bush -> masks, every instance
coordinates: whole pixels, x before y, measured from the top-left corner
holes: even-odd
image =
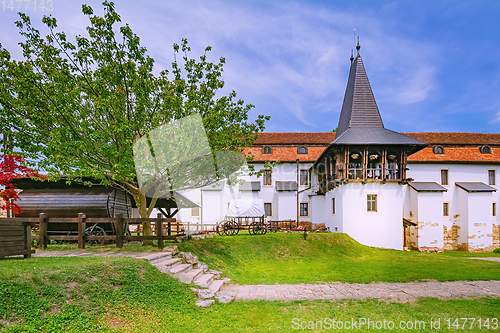
[[[495,253],[496,253],[500,254],[500,248],[498,248],[493,251]]]

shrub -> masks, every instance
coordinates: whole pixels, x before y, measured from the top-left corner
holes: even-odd
[[[498,248],[493,251],[495,253],[496,253],[500,254],[500,248]]]

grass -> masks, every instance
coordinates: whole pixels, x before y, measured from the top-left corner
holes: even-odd
[[[216,304],[206,310],[195,307],[195,295],[188,287],[160,272],[144,260],[125,258],[94,258],[66,257],[62,258],[41,258],[0,260],[0,330],[7,332],[224,332],[294,332],[295,323],[323,321],[327,318],[348,321],[366,318],[372,321],[394,321],[398,326],[400,321],[408,322],[423,321],[426,327],[417,331],[448,332],[446,321],[447,318],[499,318],[500,300],[489,298],[456,300],[420,299],[412,304],[386,303],[374,300],[329,302],[323,301],[268,302],[264,301],[236,302],[229,304]],[[430,330],[430,319],[441,319],[441,330]],[[471,331],[488,332],[484,328],[480,330],[476,326],[471,330],[459,330],[464,332]],[[362,332],[371,331],[363,327]]]
[[[328,233],[324,234],[310,234],[305,241],[302,234],[291,234],[277,233],[260,236],[241,235],[230,237],[226,236],[185,242],[178,245],[180,251],[189,251],[198,255],[200,260],[207,263],[210,267],[222,271],[236,283],[243,284],[310,283],[338,281],[356,283],[369,283],[373,281],[399,282],[422,281],[431,279],[441,281],[474,280],[497,280],[500,276],[500,263],[463,258],[467,256],[475,256],[479,254],[464,254],[456,252],[441,254],[399,251],[373,248],[361,245],[345,234]],[[497,253],[487,255],[500,257]]]

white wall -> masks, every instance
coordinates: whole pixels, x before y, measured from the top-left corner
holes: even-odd
[[[407,176],[419,182],[432,182],[441,183],[441,169],[448,169],[448,185],[443,185],[448,191],[443,193],[441,199],[436,198],[441,206],[440,210],[435,209],[436,218],[432,217],[431,207],[433,202],[425,203],[418,201],[418,212],[414,220],[425,220],[419,215],[423,213],[428,215],[428,219],[439,220],[439,216],[442,216],[442,202],[448,202],[450,206],[450,218],[442,218],[442,225],[446,226],[449,231],[454,224],[459,225],[458,236],[458,243],[460,248],[464,249],[468,247],[475,250],[491,246],[491,237],[486,236],[492,233],[493,224],[500,224],[499,217],[492,217],[492,202],[500,202],[500,191],[483,193],[468,193],[454,184],[458,182],[482,182],[488,185],[488,170],[496,170],[496,185],[490,185],[496,189],[500,183],[500,166],[487,164],[477,164],[419,163],[410,163],[408,169]],[[413,196],[409,194],[410,206],[414,207]],[[440,237],[439,233],[434,237]]]
[[[364,185],[360,183],[350,183],[336,188],[325,195],[325,200],[330,206],[331,198],[335,196],[337,207],[336,215],[331,215],[331,217],[327,222],[327,227],[333,230],[337,227],[339,231],[346,233],[362,244],[370,246],[397,249],[401,250],[403,247],[403,192],[402,185],[395,183],[388,183],[384,185],[377,183],[368,183]],[[367,212],[367,194],[377,194],[377,212]]]
[[[410,241],[418,248],[435,248],[442,249],[444,244],[443,239],[443,224],[449,221],[449,217],[443,217],[443,192],[418,192],[412,188],[408,189],[411,203],[410,202],[410,207],[413,217],[409,217],[412,221],[418,223],[418,227],[410,227]]]

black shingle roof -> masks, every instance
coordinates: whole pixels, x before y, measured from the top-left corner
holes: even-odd
[[[337,130],[337,137],[349,128],[356,127],[374,127],[383,128],[384,126],[370,85],[363,63],[361,56],[359,54],[351,65],[349,77]]]

